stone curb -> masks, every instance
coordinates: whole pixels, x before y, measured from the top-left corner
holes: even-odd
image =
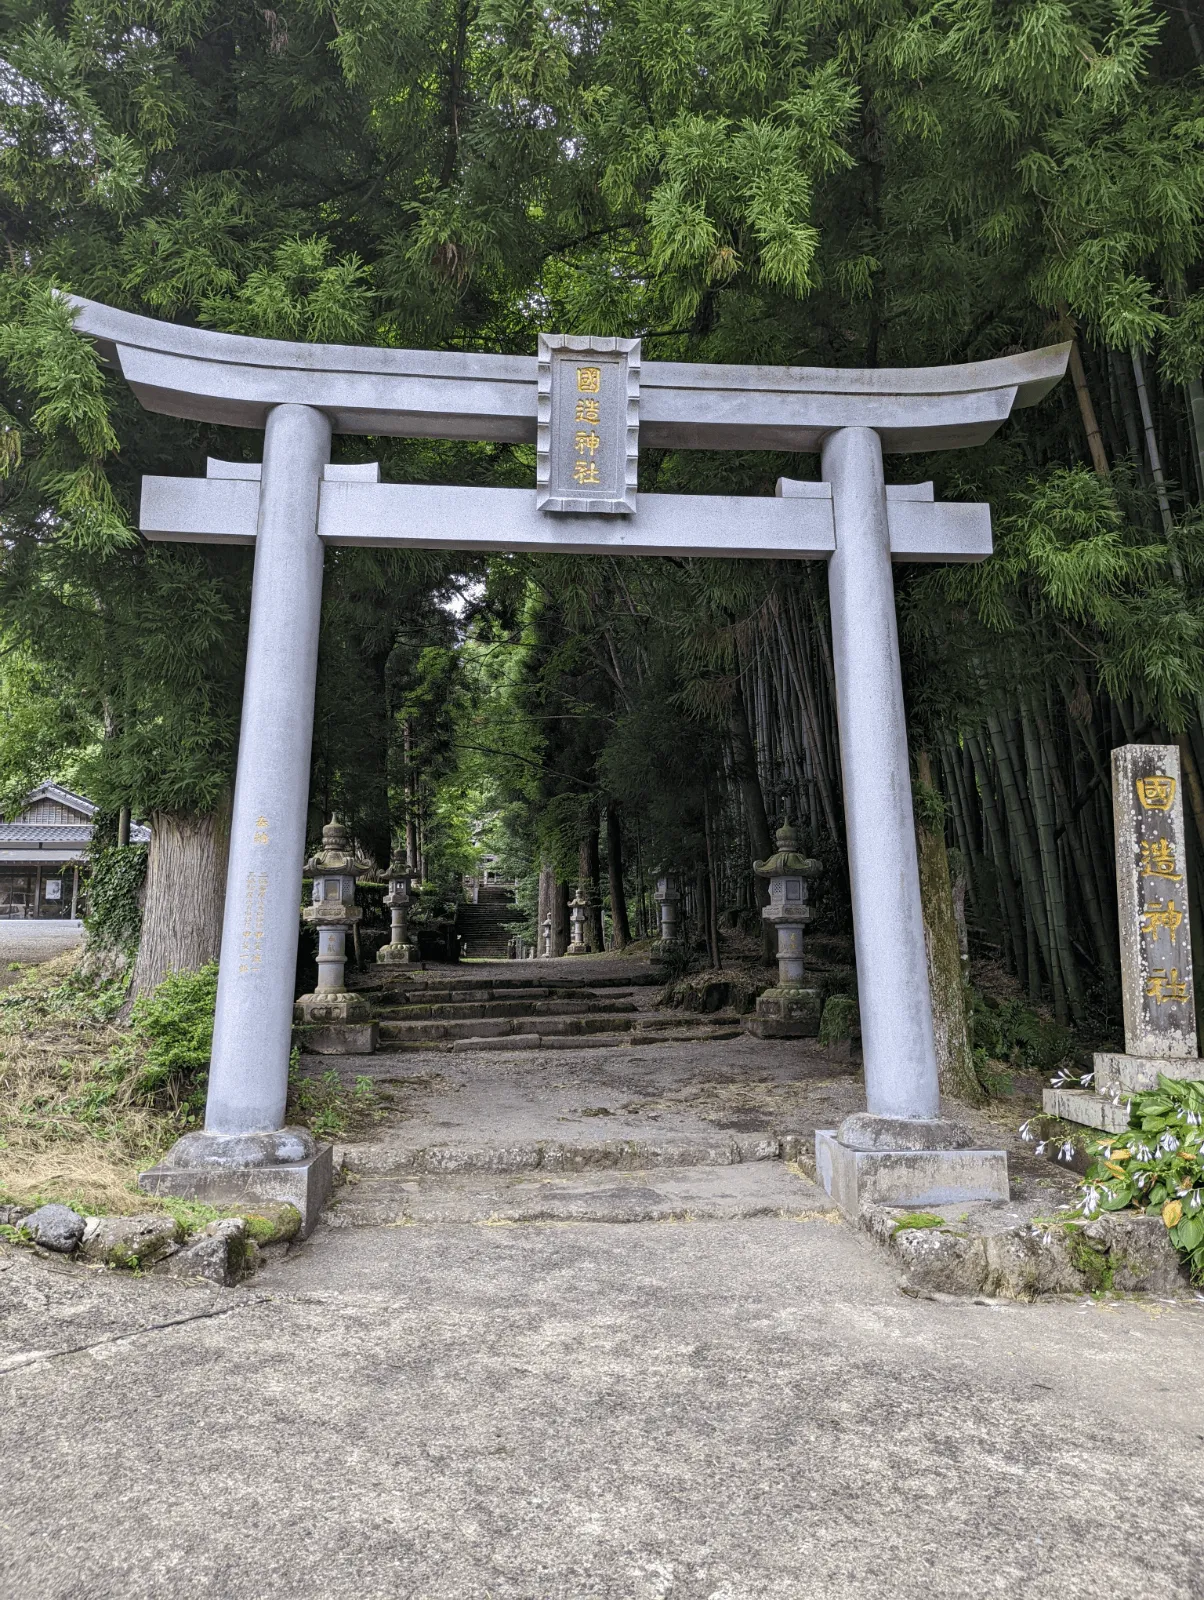
[[[230,1287],[253,1275],[265,1258],[285,1252],[300,1228],[299,1212],[287,1203],[257,1206],[245,1216],[220,1217],[187,1233],[168,1212],[136,1215],[86,1216],[62,1205],[50,1204],[37,1208],[19,1205],[0,1205],[0,1223],[17,1231],[17,1244],[30,1248],[37,1254],[66,1256],[95,1270],[124,1270],[183,1278],[196,1278]],[[54,1213],[55,1231],[49,1232],[45,1223],[47,1213]],[[77,1227],[62,1227],[64,1217],[74,1219]]]
[[[1133,1212],[1106,1213],[1088,1222],[1034,1216],[1016,1225],[991,1229],[989,1214],[969,1215],[964,1222],[943,1218],[940,1226],[900,1228],[898,1223],[920,1213],[871,1205],[861,1212],[858,1225],[892,1253],[904,1271],[902,1292],[918,1296],[972,1297],[1029,1302],[1043,1295],[1117,1291],[1172,1295],[1185,1291],[1189,1284],[1177,1252],[1160,1218]]]

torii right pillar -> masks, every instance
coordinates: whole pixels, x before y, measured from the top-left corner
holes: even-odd
[[[845,427],[829,434],[822,447],[822,478],[831,484],[836,541],[828,567],[834,662],[865,1076],[867,1110],[847,1117],[838,1131],[816,1132],[816,1166],[822,1184],[844,1210],[855,1215],[867,1202],[899,1206],[954,1204],[1009,1197],[1005,1151],[974,1149],[970,1129],[940,1114],[939,1085],[925,947],[881,441],[871,427]]]

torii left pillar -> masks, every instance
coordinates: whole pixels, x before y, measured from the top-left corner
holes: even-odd
[[[237,777],[232,813],[227,889],[205,1130],[182,1137],[159,1165],[141,1177],[143,1188],[231,1204],[247,1195],[289,1201],[301,1212],[303,1233],[310,1231],[333,1184],[332,1149],[304,1129],[284,1126],[299,923],[299,887],[303,869],[323,573],[323,547],[318,535],[319,495],[331,442],[331,422],[321,410],[296,403],[272,408],[266,423]]]

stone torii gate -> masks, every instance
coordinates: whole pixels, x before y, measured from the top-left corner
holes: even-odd
[[[892,578],[891,561],[978,561],[992,552],[989,506],[934,503],[932,485],[887,486],[882,455],[970,447],[986,441],[1014,410],[1039,402],[1065,372],[1069,345],[947,368],[848,370],[641,362],[638,341],[541,335],[539,358],[314,345],[243,337],[177,326],[75,298],[77,332],[91,337],[148,409],[176,417],[265,430],[262,466],[210,461],[206,479],[144,478],[140,526],[147,538],[254,545],[253,591],[206,1128],[181,1140],[144,1182],[150,1187],[212,1198],[291,1198],[310,1227],[330,1185],[330,1150],[284,1124],[325,545],[827,560],[835,674],[868,1111],[817,1137],[817,1163],[826,1188],[852,1212],[864,1198],[905,1205],[1008,1196],[1005,1153],[974,1150],[965,1130],[940,1118]],[[537,443],[535,490],[381,484],[378,467],[330,464],[331,433]],[[779,481],[775,498],[635,494],[639,439],[657,448],[820,452],[821,482]]]

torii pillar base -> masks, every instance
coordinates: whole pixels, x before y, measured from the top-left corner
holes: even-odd
[[[816,1169],[820,1183],[846,1214],[855,1218],[866,1205],[913,1207],[960,1204],[1009,1199],[1006,1151],[968,1148],[972,1136],[957,1124],[941,1119],[892,1119],[861,1113],[847,1118],[839,1131],[816,1130]]]
[[[301,1215],[300,1237],[308,1237],[333,1189],[333,1145],[317,1142],[306,1129],[288,1127],[269,1132],[234,1135],[195,1133],[183,1136],[157,1165],[139,1176],[139,1187],[149,1193],[170,1195],[224,1208],[283,1202],[293,1205]]]

